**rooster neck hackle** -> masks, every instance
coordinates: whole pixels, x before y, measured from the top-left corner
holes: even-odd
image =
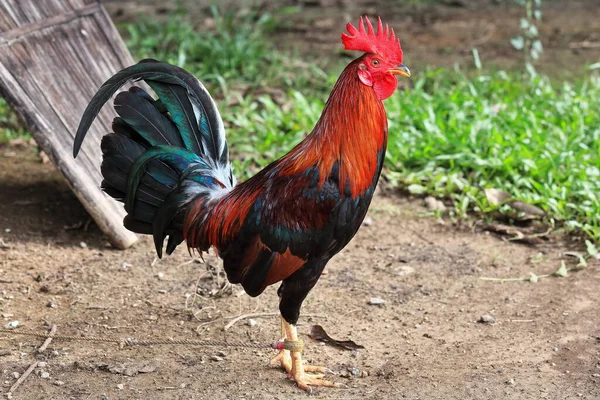
[[[282,174],[293,175],[315,167],[318,167],[320,187],[331,174],[337,162],[340,194],[345,194],[349,191],[353,199],[359,196],[373,185],[378,172],[387,141],[387,118],[382,101],[378,99],[372,88],[362,84],[358,78],[357,72],[361,57],[347,66],[335,85],[319,120],[309,136],[289,153],[281,159],[280,165]]]
[[[357,71],[362,57],[349,64],[343,72],[334,87],[321,116],[310,135],[280,159],[274,162],[251,178],[235,187],[219,199],[215,199],[212,206],[206,201],[198,201],[193,203],[187,214],[183,231],[189,247],[206,251],[211,245],[220,248],[219,244],[228,241],[239,230],[253,206],[265,188],[270,186],[269,179],[299,177],[312,170],[318,172],[319,185],[320,189],[337,170],[340,195],[356,199],[370,190],[376,184],[384,157],[387,141],[387,118],[382,101],[378,99],[372,87],[364,86],[358,78]],[[205,211],[209,208],[213,211],[209,216]],[[296,183],[305,181],[298,178]]]

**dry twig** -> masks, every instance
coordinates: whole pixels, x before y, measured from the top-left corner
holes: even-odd
[[[31,373],[37,366],[39,362],[36,359],[36,361],[32,363],[29,367],[18,379],[11,387],[8,391],[7,394],[12,394],[27,378]]]
[[[28,368],[17,380],[11,387],[8,391],[7,394],[11,395],[27,378],[33,371],[38,365],[39,361],[35,360]],[[52,340],[52,337],[48,337],[44,342],[38,349],[37,352],[40,353],[44,352]],[[57,325],[52,325],[50,331],[49,335],[55,335],[57,329]]]
[[[240,315],[232,319],[223,329],[226,331],[231,328],[234,324],[243,319],[257,317],[261,317],[276,316],[280,313],[276,313],[272,312],[273,313],[253,313]]]
[[[47,348],[52,341],[53,338],[52,337],[48,337],[44,342],[41,347],[36,351],[39,353],[43,353]],[[50,330],[49,335],[52,336],[56,334],[57,327],[56,325],[52,325]]]
[[[238,316],[232,319],[223,329],[226,331],[232,327],[236,323],[241,320],[248,318],[261,317],[277,316],[281,314],[273,312],[274,313],[251,313]],[[302,317],[325,318],[328,316],[317,314],[303,314]]]

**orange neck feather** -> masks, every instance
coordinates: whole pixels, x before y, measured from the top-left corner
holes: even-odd
[[[361,84],[357,74],[360,57],[346,67],[333,89],[321,116],[310,135],[280,160],[278,167],[283,175],[291,175],[302,172],[315,166],[319,168],[321,186],[330,175],[335,163],[339,161],[339,171],[340,193],[345,193],[346,185],[349,186],[352,198],[356,198],[371,186],[379,167],[378,162],[387,141],[387,118],[382,101],[378,99],[372,87]]]

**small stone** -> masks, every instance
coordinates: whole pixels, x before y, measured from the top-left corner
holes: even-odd
[[[158,293],[162,294],[166,294],[167,292],[167,290],[163,289],[159,290],[158,289]]]
[[[496,321],[496,319],[490,315],[481,315],[477,321],[478,323],[491,324],[495,323]]]
[[[404,265],[397,268],[396,272],[398,276],[405,276],[414,273],[415,269],[412,267],[405,265]]]
[[[248,326],[253,327],[257,325],[258,323],[255,319],[251,319],[251,318],[246,321],[246,322]]]
[[[600,378],[600,374],[598,373],[594,373],[593,375],[592,373],[592,377],[596,378]]]
[[[48,379],[50,376],[50,374],[46,371],[41,371],[40,376],[43,379]]]
[[[363,221],[363,225],[367,226],[371,226],[373,223],[373,219],[370,217],[366,217]]]
[[[49,308],[55,308],[57,307],[56,303],[50,302],[49,302],[45,305]]]
[[[509,385],[515,385],[515,380],[511,378],[511,379],[506,381],[505,383]]]
[[[559,350],[559,348],[557,347],[553,347],[553,351],[558,352]]]
[[[433,211],[445,211],[446,207],[444,203],[431,196],[429,196],[424,199],[424,204],[428,210]]]
[[[122,390],[124,389],[124,384],[117,384],[117,389]]]
[[[54,385],[59,386],[63,386],[65,383],[66,382],[59,380],[57,380],[53,382]]]
[[[357,368],[348,368],[348,371],[354,376],[359,376],[360,374],[360,370]]]
[[[87,243],[82,241],[81,243],[80,241],[80,247],[83,248],[87,248],[87,246],[88,248]]]
[[[229,354],[227,352],[223,351],[219,351],[218,350],[217,355],[221,357],[225,357]]]
[[[371,305],[383,305],[386,303],[385,300],[381,299],[382,298],[378,298],[372,297],[374,298],[370,298],[368,304]]]
[[[415,324],[415,328],[418,329],[422,326],[419,324]]]
[[[157,277],[159,280],[163,280],[164,278],[164,274],[163,272],[159,272],[157,273]]]
[[[211,361],[219,362],[224,360],[223,359],[223,358],[219,356],[215,355],[214,355],[210,357]]]
[[[17,328],[20,324],[20,321],[16,320],[13,320],[4,325],[4,329],[13,329]]]
[[[150,373],[155,371],[157,367],[151,364],[147,364],[138,370],[139,373]]]
[[[12,374],[13,378],[17,379],[22,375],[18,372],[13,372]]]
[[[365,370],[364,370],[362,371],[361,372],[361,377],[367,377],[369,376],[369,372]]]
[[[132,266],[131,264],[127,263],[123,263],[121,267],[122,270],[127,270],[131,268]]]
[[[47,362],[41,361],[39,362],[38,363],[38,367],[43,368],[45,368],[47,366]]]

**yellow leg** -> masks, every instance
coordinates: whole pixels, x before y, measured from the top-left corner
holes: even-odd
[[[290,379],[294,380],[302,390],[311,391],[310,386],[340,387],[341,385],[323,379],[325,372],[333,372],[327,368],[320,366],[312,366],[303,364],[301,355],[301,351],[291,351],[282,349],[278,355],[270,361],[272,366],[279,362],[284,369],[288,372]],[[284,340],[293,341],[298,341],[297,331],[295,326],[288,323],[281,317],[282,335]],[[306,374],[308,373],[318,373],[316,374]]]
[[[277,356],[276,356],[270,360],[270,365],[275,366],[279,363],[289,374],[292,369],[292,361],[289,350],[281,349]],[[281,318],[281,341],[285,341],[287,337],[286,332],[285,326],[285,322],[283,318]]]

